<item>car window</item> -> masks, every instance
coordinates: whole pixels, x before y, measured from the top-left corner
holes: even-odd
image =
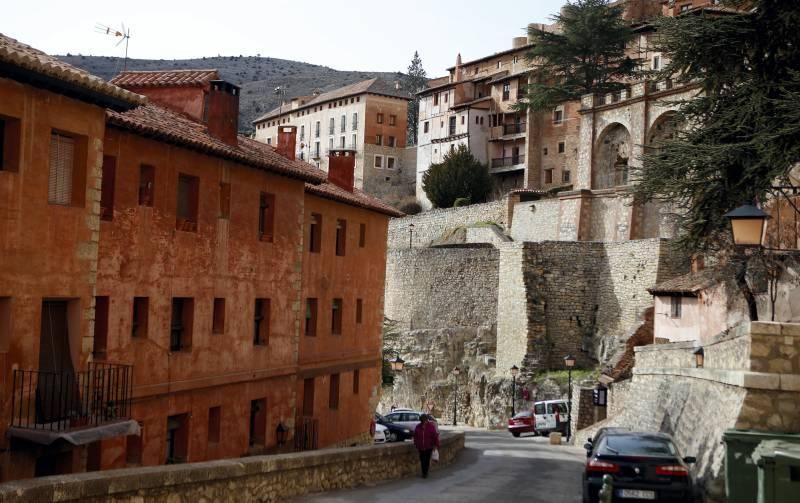
[[[390,420],[391,421],[396,421],[400,420],[400,415],[398,414],[393,413],[386,416],[386,418]]]
[[[561,414],[566,414],[567,412],[567,407],[565,403],[561,402],[555,402],[557,403],[553,403],[547,404],[548,409],[548,413],[554,413],[557,411]]]
[[[513,416],[514,419],[521,418],[526,418],[531,417],[532,413],[531,411],[523,411]]]
[[[614,435],[608,435],[603,438],[603,451],[613,454],[636,455],[661,456],[676,456],[676,450],[673,444],[667,439],[658,437],[642,436]]]
[[[414,413],[411,413],[407,414],[407,418],[408,417],[407,421],[419,421],[419,414]]]
[[[534,413],[538,415],[541,415],[545,413],[545,404],[542,403],[538,403],[534,405]]]

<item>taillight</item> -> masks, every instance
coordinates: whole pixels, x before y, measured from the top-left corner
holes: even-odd
[[[684,466],[678,465],[667,465],[663,466],[656,466],[656,474],[663,476],[688,476],[689,474],[688,470]]]
[[[619,471],[620,467],[616,464],[609,462],[593,459],[587,463],[586,468],[587,472],[615,473]]]

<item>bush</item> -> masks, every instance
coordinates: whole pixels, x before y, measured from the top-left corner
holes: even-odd
[[[407,215],[415,215],[421,212],[422,208],[420,204],[416,201],[412,201],[410,202],[406,202],[401,204],[398,209]]]
[[[468,204],[480,202],[484,202],[491,191],[493,186],[493,181],[486,165],[480,164],[464,145],[460,145],[459,147],[445,155],[443,162],[431,165],[422,178],[423,189],[434,207],[441,208],[453,207],[458,199],[468,199]]]

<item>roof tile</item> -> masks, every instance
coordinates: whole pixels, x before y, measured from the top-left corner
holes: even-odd
[[[314,195],[382,213],[392,217],[400,217],[405,216],[405,214],[374,197],[369,195],[358,189],[354,189],[352,193],[330,182],[327,182],[319,185],[306,184],[306,192]]]
[[[145,71],[123,71],[111,79],[110,82],[118,86],[126,88],[135,87],[159,87],[164,86],[172,87],[176,86],[185,87],[192,87],[203,86],[213,80],[219,80],[220,76],[216,69],[207,69],[201,70],[189,69],[187,70]]]

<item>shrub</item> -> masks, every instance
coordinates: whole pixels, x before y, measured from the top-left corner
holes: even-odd
[[[443,162],[432,164],[422,178],[423,189],[434,207],[441,208],[453,207],[457,199],[466,199],[470,202],[483,202],[492,190],[493,182],[487,166],[480,163],[463,144],[459,147],[445,155]]]
[[[422,208],[420,204],[416,201],[405,202],[400,204],[398,208],[400,211],[408,215],[415,215],[421,212]]]

